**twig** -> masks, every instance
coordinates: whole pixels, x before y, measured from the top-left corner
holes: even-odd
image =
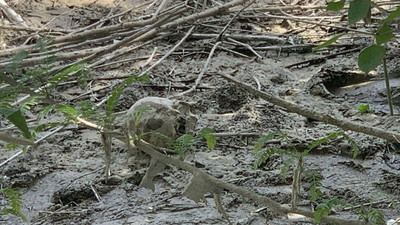
[[[165,55],[152,65],[148,68],[142,72],[141,72],[139,76],[143,76],[143,75],[148,73],[151,70],[158,65],[165,59],[175,51],[190,35],[194,29],[196,27],[194,26],[192,27],[191,27],[184,37],[169,51]]]
[[[370,35],[370,36],[375,35],[371,32],[369,32],[355,29],[344,27],[333,25],[324,24],[307,20],[294,18],[290,17],[282,16],[269,15],[271,14],[264,13],[266,18],[283,19],[292,20],[305,23],[311,24],[324,27],[329,27],[336,28],[341,30],[350,31],[356,33]]]
[[[260,91],[261,91],[261,84],[258,78],[254,75],[252,77],[256,82],[257,86],[257,90]]]
[[[95,170],[82,175],[75,178],[69,182],[70,183],[63,188],[65,189],[75,182],[76,181],[84,177],[95,173],[105,168],[105,166],[103,166]]]
[[[20,155],[25,151],[23,150],[21,150],[19,151],[9,158],[0,164],[0,168],[1,167],[5,165],[9,162],[11,161]]]
[[[232,225],[231,221],[230,221],[228,216],[222,205],[221,196],[219,193],[213,193],[214,201],[215,201],[218,212],[222,214],[223,218],[226,219],[229,225]]]
[[[171,54],[188,38],[195,27],[193,26],[179,42],[166,54],[156,62],[148,68],[140,73],[138,76],[142,76],[146,74],[152,69],[159,64],[166,58]],[[101,102],[96,105],[97,107],[106,102],[110,96],[109,94],[102,102]]]
[[[6,15],[10,20],[18,25],[20,25],[24,27],[28,27],[28,26],[24,21],[21,16],[16,13],[13,9],[9,7],[7,3],[3,0],[0,0],[0,7]]]
[[[238,56],[245,58],[251,58],[250,56],[246,55],[230,49],[228,48],[226,48],[222,46],[218,47],[223,50],[231,53]]]
[[[94,186],[92,184],[90,185],[92,192],[93,192],[95,196],[99,203],[100,201],[101,203],[101,198],[98,194]]]
[[[299,49],[305,49],[309,51],[310,53],[312,48],[317,46],[319,45],[313,44],[296,44],[294,45],[288,45],[272,46],[268,46],[254,47],[255,50],[265,51],[272,50],[282,50]],[[345,48],[354,47],[354,44],[333,44],[329,46],[328,47],[336,48],[345,47]]]
[[[206,62],[203,67],[203,68],[197,78],[194,85],[188,90],[177,94],[171,97],[172,98],[174,98],[182,96],[187,94],[193,92],[200,83],[201,80],[208,67],[208,63],[209,64],[214,53],[216,49],[221,42],[219,41],[217,42],[216,42],[210,52]]]
[[[238,44],[247,48],[248,49],[255,55],[260,59],[264,58],[259,54],[248,44],[243,43],[235,40],[231,38],[228,38],[228,40],[236,44]]]
[[[40,28],[35,33],[31,34],[31,35],[28,39],[24,41],[23,45],[26,45],[32,38],[32,34],[33,35],[33,37],[38,37],[38,33],[40,32],[46,27],[50,24],[56,19],[61,16],[66,15],[76,10],[76,8],[74,8],[58,15],[57,16],[52,18],[50,21],[45,24]]]
[[[389,77],[387,70],[386,57],[384,57],[383,60],[383,65],[385,81],[387,96],[388,105],[389,105],[390,116],[392,116],[394,115],[393,108],[392,94],[391,91]]]
[[[121,0],[109,11],[108,15],[98,21],[80,29],[74,31],[70,33],[70,35],[78,33],[83,31],[88,30],[92,28],[98,26],[96,25],[102,24],[106,21],[111,19],[122,15],[136,8],[140,8],[150,3],[145,3],[140,5],[136,7],[132,7],[129,9],[123,12],[116,15],[112,15],[112,14],[122,1],[123,0]]]
[[[63,34],[72,32],[71,30],[59,29],[45,29],[32,27],[14,26],[16,25],[11,26],[5,25],[0,25],[0,29],[9,30],[21,31],[34,32],[38,31],[41,32],[52,33],[56,33]],[[3,49],[2,51],[4,51]]]
[[[249,6],[255,2],[255,0],[252,1],[248,4],[239,10],[229,21],[221,31],[218,35],[216,39],[217,42],[221,41],[221,37],[224,35],[228,28],[236,17],[245,9],[249,7]]]
[[[2,141],[9,142],[14,144],[25,145],[35,146],[35,143],[25,139],[22,139],[14,137],[6,133],[0,133],[0,140]]]
[[[161,10],[163,10],[165,6],[168,1],[169,0],[162,0],[161,4],[159,6],[156,11],[153,15],[153,19],[156,19],[158,16]]]
[[[275,12],[286,11],[299,10],[303,11],[307,10],[326,9],[326,5],[324,4],[322,5],[305,5],[307,6],[297,5],[281,6],[275,7],[255,8],[249,9],[245,11],[254,12]],[[377,6],[392,5],[397,5],[400,3],[397,1],[391,1],[387,2],[377,2],[376,4]],[[348,6],[345,6],[344,9],[348,9]]]
[[[400,201],[396,201],[387,199],[386,200],[382,200],[366,203],[344,208],[341,210],[347,211],[356,209],[368,206],[384,203],[392,203],[399,204],[400,202]]]
[[[400,134],[393,132],[384,130],[380,128],[368,126],[343,119],[336,118],[327,114],[295,104],[269,94],[257,90],[252,87],[237,80],[231,76],[221,72],[218,72],[222,77],[230,82],[234,83],[242,88],[255,95],[275,105],[279,106],[283,108],[288,112],[294,113],[316,120],[329,124],[336,126],[345,130],[350,130],[361,133],[377,137],[396,142],[400,139]]]
[[[116,24],[118,25],[109,26],[97,29],[89,30],[80,33],[74,34],[70,34],[60,37],[55,38],[52,43],[56,44],[61,43],[78,41],[82,40],[86,40],[95,39],[100,36],[108,36],[113,34],[111,33],[116,33],[117,31],[126,30],[131,30],[138,27],[144,27],[151,24],[155,23],[156,21],[152,19],[148,19],[146,20],[142,20],[124,23]],[[30,45],[17,47],[11,49],[7,49],[0,51],[0,56],[8,56],[20,51],[27,50],[34,48],[34,44]],[[178,6],[174,6],[167,9],[164,11],[171,11],[172,14],[177,13],[185,7],[181,4],[176,5]],[[48,48],[52,48],[54,46],[48,46]]]
[[[131,46],[120,50],[118,51],[112,52],[108,55],[100,60],[97,61],[87,66],[90,68],[95,68],[99,66],[105,62],[109,61],[115,58],[131,52],[140,48],[156,41],[160,40],[163,37],[158,37],[148,41],[135,46]]]
[[[301,66],[301,68],[308,66],[309,66],[324,62],[327,60],[325,59],[330,59],[335,57],[339,55],[342,55],[358,51],[361,49],[359,48],[354,48],[356,49],[352,49],[335,53],[325,56],[312,59],[306,60],[288,65],[287,65],[283,68],[291,68],[297,66]]]
[[[81,57],[87,56],[94,53],[102,50],[106,48],[104,47],[97,47],[97,48],[78,50],[73,52],[61,53],[55,54],[53,60],[54,62],[70,60],[74,60]],[[49,58],[49,57],[50,56],[47,55],[43,56],[32,58],[25,59],[21,62],[20,66],[33,66],[39,63],[41,63],[45,60]],[[7,62],[0,63],[0,67],[4,67],[12,63],[11,61]]]
[[[37,146],[37,145],[48,137],[56,133],[65,127],[66,126],[61,126],[55,129],[51,132],[38,140],[34,142],[32,146],[34,147]],[[14,159],[20,155],[24,152],[24,150],[20,150],[12,156],[6,160],[4,162],[0,163],[0,167],[4,166],[6,164]],[[30,146],[29,146],[27,150],[25,151],[28,151]]]
[[[142,66],[144,67],[148,65],[152,62],[155,55],[158,49],[158,47],[155,47],[152,53],[148,59],[147,60],[145,64],[145,65]]]
[[[261,41],[270,43],[275,44],[283,44],[287,43],[287,38],[278,37],[270,35],[263,35],[243,34],[225,34],[222,38],[222,40],[229,38],[230,38],[234,39],[238,41]],[[195,33],[196,34],[192,34],[191,38],[198,39],[206,39],[217,38],[219,34],[215,34],[209,33],[205,34]]]

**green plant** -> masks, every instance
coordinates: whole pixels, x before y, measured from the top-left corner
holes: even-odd
[[[0,88],[0,117],[5,118],[18,128],[22,132],[22,136],[27,139],[32,140],[35,135],[35,131],[30,131],[27,125],[24,113],[33,108],[39,106],[37,110],[40,111],[38,118],[46,114],[54,108],[63,109],[58,103],[54,102],[52,94],[54,89],[59,83],[68,79],[74,76],[80,84],[84,84],[90,72],[87,68],[85,64],[76,64],[58,73],[53,74],[49,71],[53,67],[54,57],[51,55],[46,55],[39,65],[29,68],[23,67],[23,62],[28,56],[28,52],[24,51],[16,54],[12,57],[10,64],[0,69],[0,82],[7,84]],[[34,50],[43,51],[49,42],[48,40],[38,40]],[[19,143],[13,143],[10,147],[14,148]],[[21,94],[26,97],[20,98]]]
[[[386,43],[395,37],[389,25],[395,19],[400,17],[400,6],[398,6],[396,10],[390,12],[385,19],[380,22],[379,27],[375,32],[371,34],[375,40],[374,44],[367,46],[359,53],[358,60],[358,66],[363,72],[367,73],[374,69],[383,62],[388,102],[390,111],[390,115],[393,115],[393,107],[390,88],[389,78],[387,72],[385,57],[386,53]],[[370,21],[371,13],[370,15],[371,9],[375,4],[370,0],[349,0],[348,19],[349,24],[353,24],[363,19],[366,21]],[[339,1],[333,1],[328,3],[327,10],[334,11],[338,11],[344,8],[346,0],[341,0]],[[333,43],[346,33],[342,33],[337,35],[313,49],[313,51],[323,48]]]
[[[289,160],[286,160],[286,162],[293,162],[292,165],[295,164],[293,172],[292,195],[292,208],[296,210],[299,197],[302,177],[303,169],[303,160],[309,153],[313,149],[328,141],[339,137],[343,137],[345,139],[350,143],[353,148],[353,158],[358,154],[358,147],[354,141],[347,135],[343,132],[339,132],[335,132],[327,136],[317,140],[308,145],[303,151],[298,151],[294,146],[289,150],[285,150],[277,148],[263,148],[263,146],[273,139],[281,139],[279,140],[287,139],[286,135],[278,132],[272,132],[268,134],[261,136],[257,141],[254,148],[255,156],[255,168],[259,167],[263,163],[268,159],[271,155],[276,154],[289,156]],[[311,200],[315,202],[319,198],[322,196],[322,192],[319,188],[321,184],[320,180],[316,179],[312,183],[310,187],[310,192]],[[330,212],[330,208],[338,201],[332,201],[330,202],[326,202],[325,205],[320,206],[319,214],[316,214],[316,220]],[[285,166],[282,168],[288,168],[288,163],[285,163]]]
[[[0,192],[3,193],[6,198],[10,201],[11,206],[12,207],[3,209],[3,214],[8,215],[8,214],[12,214],[21,218],[22,220],[26,222],[27,220],[25,216],[20,212],[21,204],[22,204],[22,200],[18,192],[18,191],[15,190],[11,188],[2,188],[1,190],[0,188]]]
[[[309,190],[308,192],[311,198],[310,200],[315,203],[322,197],[323,193],[320,188],[322,185],[322,176],[319,174],[314,170],[310,170],[304,175],[309,178],[307,180],[309,184]]]
[[[346,204],[342,201],[337,199],[331,199],[329,200],[325,200],[320,204],[316,207],[314,214],[314,219],[316,223],[320,223],[323,217],[324,216],[329,215],[333,207],[339,205],[344,205]]]
[[[173,148],[175,152],[179,154],[180,158],[183,158],[187,152],[187,151],[192,149],[195,145],[199,143],[204,139],[206,140],[207,146],[210,150],[214,150],[216,143],[216,139],[215,135],[211,134],[214,132],[211,128],[203,128],[194,136],[190,134],[184,134],[176,139],[173,143]]]
[[[113,114],[114,110],[118,104],[120,96],[121,96],[126,86],[130,85],[131,84],[136,81],[141,82],[145,82],[149,80],[149,75],[146,75],[148,74],[140,76],[132,75],[128,78],[124,80],[124,82],[116,87],[115,87],[107,101],[105,111],[105,116],[103,120],[105,126],[108,125],[112,125],[115,119],[115,115]]]
[[[374,110],[370,108],[370,105],[368,104],[361,104],[357,106],[357,108],[361,114],[370,113],[374,113]]]
[[[386,224],[384,217],[381,211],[370,207],[365,207],[363,206],[358,209],[359,215],[359,219],[361,219],[371,224],[377,225],[381,225]]]

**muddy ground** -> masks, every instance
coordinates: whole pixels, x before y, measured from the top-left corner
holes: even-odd
[[[253,168],[255,159],[253,151],[257,135],[241,136],[234,133],[266,133],[276,130],[286,133],[288,141],[299,148],[341,129],[289,113],[263,100],[255,97],[220,77],[217,72],[225,72],[246,83],[257,87],[256,79],[260,82],[262,90],[298,104],[339,117],[370,125],[392,130],[400,130],[397,105],[395,109],[396,116],[389,117],[385,96],[384,82],[381,78],[381,67],[370,77],[364,77],[355,84],[332,84],[329,77],[340,72],[346,79],[361,73],[357,68],[357,52],[341,55],[318,64],[287,69],[287,65],[322,56],[327,53],[261,52],[263,59],[243,58],[224,51],[216,51],[198,90],[180,98],[193,104],[193,112],[198,118],[197,130],[206,127],[212,128],[218,133],[232,133],[232,135],[218,138],[215,150],[207,150],[205,143],[199,144],[185,160],[224,181],[240,186],[269,197],[282,204],[291,204],[292,166],[284,178],[281,172],[287,157],[272,156],[258,169]],[[207,202],[198,204],[180,195],[191,176],[188,172],[169,166],[155,178],[155,192],[138,186],[146,170],[146,163],[133,163],[124,143],[114,140],[112,156],[112,176],[108,182],[103,181],[104,155],[99,133],[77,125],[70,125],[63,130],[48,138],[38,148],[27,152],[0,168],[2,184],[11,186],[21,192],[23,204],[21,211],[32,224],[228,224],[216,210],[212,194],[206,196]],[[316,176],[321,178],[324,199],[338,198],[356,207],[336,208],[335,216],[355,219],[360,204],[372,203],[373,207],[381,210],[386,220],[400,218],[400,211],[394,203],[400,201],[400,153],[398,144],[354,132],[347,132],[361,149],[356,159],[352,158],[352,148],[344,139],[334,140],[319,147],[305,158],[305,175],[301,192],[300,206],[311,210],[314,206],[308,193],[310,179]],[[118,111],[125,111],[140,98],[148,96],[169,97],[182,90],[162,86],[173,84],[192,86],[207,59],[208,51],[204,51],[202,41],[188,40],[177,53],[169,57],[151,71],[150,83],[133,85],[125,90],[118,106]],[[108,13],[114,1],[109,0],[89,4],[84,1],[17,1],[10,5],[23,16],[27,23],[36,26],[50,22],[51,26],[68,30],[87,25]],[[223,192],[222,203],[232,224],[242,225],[271,224],[313,224],[311,219],[282,217],[257,204],[234,193]],[[98,91],[96,89],[117,81],[104,81],[100,80],[83,89],[71,84],[57,89],[60,100],[67,101],[77,96],[99,102],[110,92],[109,88]],[[119,65],[96,69],[96,77],[111,77],[140,71],[140,63],[126,63]],[[389,53],[389,65],[394,88],[400,88],[400,81],[396,77],[398,53],[394,50]],[[18,218],[11,215],[0,215],[0,224],[25,224]],[[153,44],[161,55],[169,50],[173,43],[163,40]],[[358,104],[369,104],[375,113],[361,114],[357,109]],[[16,152],[2,147],[0,160],[4,161]],[[6,38],[17,43],[22,40],[19,33],[7,32]],[[313,82],[318,77],[329,92],[316,90]],[[130,56],[149,56],[154,49],[149,47]],[[199,52],[193,55],[185,55],[182,49],[189,49],[198,46]],[[56,121],[60,115],[53,114],[38,122]],[[128,7],[140,1],[122,1],[118,8]],[[8,206],[8,201],[1,196],[0,207]],[[283,142],[270,147],[289,148]],[[73,6],[77,7],[72,13],[63,14]],[[95,198],[93,189],[98,193],[99,198]]]

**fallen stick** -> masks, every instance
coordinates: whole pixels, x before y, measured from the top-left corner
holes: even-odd
[[[71,42],[84,40],[86,41],[94,39],[97,39],[101,37],[106,37],[113,34],[118,33],[124,30],[132,30],[139,27],[144,27],[158,21],[155,19],[148,19],[146,20],[138,20],[131,22],[120,23],[116,25],[109,26],[91,30],[87,30],[83,32],[77,33],[72,33],[74,32],[66,29],[65,33],[70,33],[64,36],[56,37],[52,42],[52,44],[57,44],[67,42]],[[20,51],[28,50],[32,49],[36,45],[32,44],[33,45],[20,46],[9,49],[1,50],[0,53],[0,57],[4,57],[15,54]],[[180,4],[176,5],[178,6],[172,6],[172,11],[175,7],[177,10],[186,8]],[[27,29],[31,29],[36,32],[39,28],[24,28]],[[171,8],[164,10],[165,11],[171,11]],[[22,27],[18,27],[17,26],[18,30],[22,30]],[[52,47],[51,45],[47,47]]]
[[[343,119],[336,118],[330,115],[323,113],[289,102],[282,99],[258,90],[244,83],[237,80],[231,76],[221,72],[219,73],[222,77],[230,82],[234,83],[240,87],[246,90],[250,93],[259,97],[273,104],[283,108],[288,112],[296,113],[305,117],[320,121],[328,124],[336,126],[345,130],[350,130],[361,133],[385,139],[390,141],[399,142],[400,138],[400,134],[393,132],[384,130],[380,128],[373,127],[357,123]]]
[[[33,144],[29,144],[28,148],[25,150],[21,150],[19,151],[9,158],[1,163],[0,162],[0,167],[4,166],[5,165],[9,162],[16,158],[23,153],[28,151],[30,147],[34,147],[34,148],[44,140],[50,136],[56,133],[62,129],[65,128],[65,125],[64,125],[55,129],[49,133],[47,134],[43,137],[36,141]],[[12,143],[23,144],[23,143],[8,141]]]
[[[19,14],[18,14],[11,8],[8,5],[4,0],[0,0],[0,7],[3,11],[6,16],[7,16],[9,20],[23,27],[27,28],[28,26]]]
[[[321,57],[316,58],[294,63],[289,65],[284,66],[284,68],[288,68],[297,67],[301,66],[301,68],[307,67],[313,65],[322,63],[329,59],[335,58],[336,56],[343,55],[350,53],[356,52],[361,50],[362,49],[358,47],[353,49],[338,52]]]
[[[173,98],[174,98],[182,96],[186,94],[188,94],[194,91],[200,83],[200,82],[208,67],[208,63],[209,64],[216,49],[221,42],[217,41],[219,42],[216,42],[210,52],[205,64],[204,64],[203,68],[197,78],[194,85],[189,89],[185,91],[179,93],[173,96],[170,97]]]
[[[35,146],[35,143],[26,139],[17,138],[10,135],[6,133],[0,133],[0,140],[3,141],[10,143],[16,144],[23,145]]]

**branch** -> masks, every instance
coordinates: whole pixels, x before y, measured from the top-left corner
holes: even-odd
[[[330,115],[319,112],[296,104],[286,101],[282,99],[266,93],[257,90],[249,85],[244,84],[244,83],[237,80],[231,76],[221,72],[219,73],[222,77],[230,82],[234,83],[242,88],[246,90],[250,93],[255,95],[273,104],[281,107],[285,109],[285,111],[295,113],[303,116],[309,118],[323,122],[329,124],[336,126],[345,130],[350,130],[361,133],[385,139],[390,141],[399,142],[400,138],[399,134],[394,132],[388,131],[382,129],[361,124],[350,121],[343,119],[336,118]]]
[[[0,133],[0,140],[3,141],[15,144],[24,145],[28,145],[33,146],[37,145],[34,142],[24,139],[17,138],[12,136],[5,133]]]

